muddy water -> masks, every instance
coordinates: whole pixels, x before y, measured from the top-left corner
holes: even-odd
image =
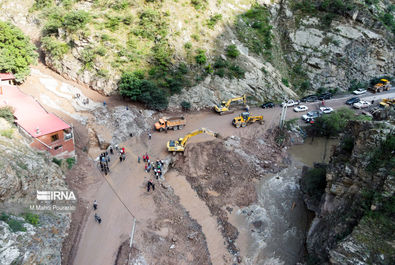
[[[181,203],[189,213],[191,217],[197,221],[202,227],[202,231],[206,238],[208,249],[211,259],[213,265],[222,265],[227,263],[223,259],[229,260],[230,256],[226,248],[225,243],[217,224],[217,219],[211,215],[210,211],[205,202],[201,200],[185,178],[185,176],[180,175],[175,171],[173,170],[166,173],[166,178],[168,182],[174,190],[174,192],[180,199]]]
[[[288,151],[295,159],[300,161],[308,166],[312,167],[315,162],[329,162],[330,155],[331,153],[332,147],[338,143],[338,139],[328,139],[323,137],[313,138],[309,137],[305,139],[305,144],[291,146]]]
[[[236,244],[240,249],[240,254],[243,259],[243,264],[248,265],[258,264],[267,265],[293,265],[297,263],[304,254],[304,244],[306,231],[308,228],[310,218],[303,202],[302,195],[300,191],[299,181],[303,165],[312,166],[314,162],[328,161],[330,154],[331,146],[338,142],[335,140],[328,140],[316,137],[312,143],[310,138],[303,145],[293,146],[290,151],[292,164],[289,167],[276,174],[269,174],[263,177],[257,186],[258,200],[256,204],[241,209],[235,208],[229,216],[229,221],[238,228],[239,234]]]

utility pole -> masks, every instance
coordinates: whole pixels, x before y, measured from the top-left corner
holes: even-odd
[[[282,110],[280,118],[280,123],[279,125],[282,130],[282,128],[283,127],[285,120],[287,108],[287,106],[286,102],[285,102],[282,108]]]

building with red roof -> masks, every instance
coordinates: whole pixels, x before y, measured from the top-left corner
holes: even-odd
[[[3,94],[0,94],[0,107],[11,106],[14,110],[15,123],[19,127],[21,132],[31,140],[30,145],[35,148],[48,151],[52,155],[61,158],[71,157],[75,155],[75,148],[72,127],[55,115],[46,111],[34,98],[21,92],[17,86],[7,85],[1,85]]]

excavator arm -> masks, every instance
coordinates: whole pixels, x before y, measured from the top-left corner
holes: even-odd
[[[212,131],[205,128],[201,128],[201,129],[196,130],[186,135],[182,140],[180,144],[183,146],[185,146],[187,141],[192,137],[197,135],[200,134],[204,133],[210,135],[217,138],[218,134],[213,132]]]
[[[244,96],[232,98],[227,101],[222,101],[222,103],[221,104],[217,106],[216,104],[215,109],[217,113],[218,111],[221,115],[222,112],[229,112],[229,108],[231,103],[235,101],[239,101],[242,100],[245,105],[247,101],[247,97],[246,95],[242,95]]]
[[[173,154],[178,151],[184,151],[187,141],[192,137],[197,135],[200,134],[204,133],[218,138],[219,136],[219,134],[212,132],[212,131],[205,128],[201,128],[201,129],[196,130],[188,134],[182,138],[181,138],[177,141],[168,141],[167,145],[168,149],[168,151],[173,152]]]

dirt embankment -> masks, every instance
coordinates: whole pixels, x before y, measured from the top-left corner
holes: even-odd
[[[228,250],[234,255],[239,256],[239,250],[235,243],[235,241],[238,236],[238,230],[228,220],[228,216],[232,211],[234,207],[245,207],[257,202],[257,197],[256,186],[259,180],[263,177],[265,173],[276,172],[285,167],[287,163],[286,159],[286,153],[275,145],[273,135],[269,131],[266,135],[262,135],[253,140],[235,137],[229,137],[224,140],[219,140],[189,145],[184,155],[175,162],[174,167],[181,175],[185,175],[192,187],[209,208],[212,215],[216,217],[223,236],[228,244]],[[239,262],[242,258],[238,257]]]
[[[156,185],[155,192],[152,194],[156,209],[157,214],[157,218],[148,222],[147,229],[141,229],[137,228],[134,236],[133,249],[129,249],[129,240],[125,241],[119,248],[115,264],[119,265],[130,264],[161,264],[165,265],[180,264],[211,264],[210,255],[207,249],[205,236],[202,232],[201,227],[195,220],[190,217],[188,213],[180,203],[179,198],[175,196],[171,187],[163,183],[161,186]]]

